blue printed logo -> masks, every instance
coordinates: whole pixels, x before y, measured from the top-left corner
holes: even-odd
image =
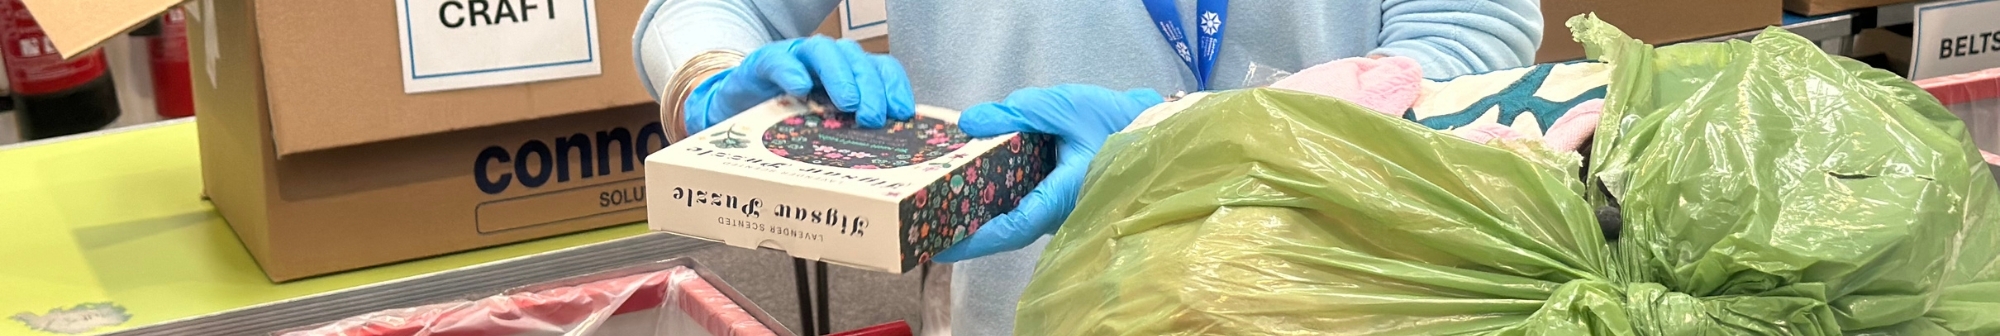
[[[1212,35],[1217,33],[1220,29],[1222,24],[1220,17],[1217,13],[1211,12],[1204,12],[1201,16],[1199,24],[1204,33]]]

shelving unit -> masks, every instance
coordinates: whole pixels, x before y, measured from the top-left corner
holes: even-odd
[[[1856,15],[1852,13],[1842,13],[1816,17],[1803,17],[1787,14],[1783,28],[1808,39],[1817,42],[1821,48],[1831,54],[1842,55],[1847,55],[1851,52]],[[1754,30],[1736,34],[1721,36],[1701,40],[1697,42],[1718,42],[1730,40],[1750,40],[1761,34],[1762,30]]]

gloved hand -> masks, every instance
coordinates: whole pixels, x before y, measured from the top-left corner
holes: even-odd
[[[1059,158],[1056,168],[1012,211],[992,219],[966,239],[939,253],[933,260],[941,262],[955,262],[1021,248],[1056,230],[1074,209],[1090,162],[1110,135],[1124,128],[1146,109],[1165,101],[1160,94],[1150,89],[1137,89],[1120,93],[1106,88],[1084,85],[1062,85],[1049,88],[1028,88],[1011,93],[1003,102],[977,105],[962,112],[959,121],[960,129],[970,136],[984,137],[1016,132],[1051,134],[1059,138]]]
[[[743,111],[781,95],[805,96],[816,87],[823,87],[834,104],[841,110],[856,113],[858,122],[865,127],[884,127],[889,117],[905,121],[916,114],[913,94],[904,68],[893,57],[866,53],[852,40],[835,40],[820,36],[771,43],[750,53],[737,67],[722,71],[699,84],[690,94],[685,103],[684,117],[689,134],[701,131]]]

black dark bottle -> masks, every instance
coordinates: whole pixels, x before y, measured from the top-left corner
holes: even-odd
[[[102,50],[93,50],[65,60],[37,24],[33,17],[19,0],[0,0],[0,43],[0,58],[4,58],[7,75],[15,102],[15,113],[23,138],[27,140],[43,139],[98,130],[115,121],[121,113],[114,84]]]
[[[76,87],[52,93],[30,95],[17,93],[14,97],[18,124],[24,140],[34,140],[88,132],[98,130],[115,121],[121,114],[112,78],[108,73]]]

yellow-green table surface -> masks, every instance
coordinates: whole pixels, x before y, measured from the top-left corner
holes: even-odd
[[[120,325],[90,331],[100,333],[215,313],[526,255],[638,235],[646,231],[639,223],[278,284],[268,280],[211,204],[201,198],[201,175],[194,123],[181,123],[0,149],[0,317],[0,335],[47,335],[30,329],[22,320],[85,304],[107,304],[123,308],[131,319]]]

